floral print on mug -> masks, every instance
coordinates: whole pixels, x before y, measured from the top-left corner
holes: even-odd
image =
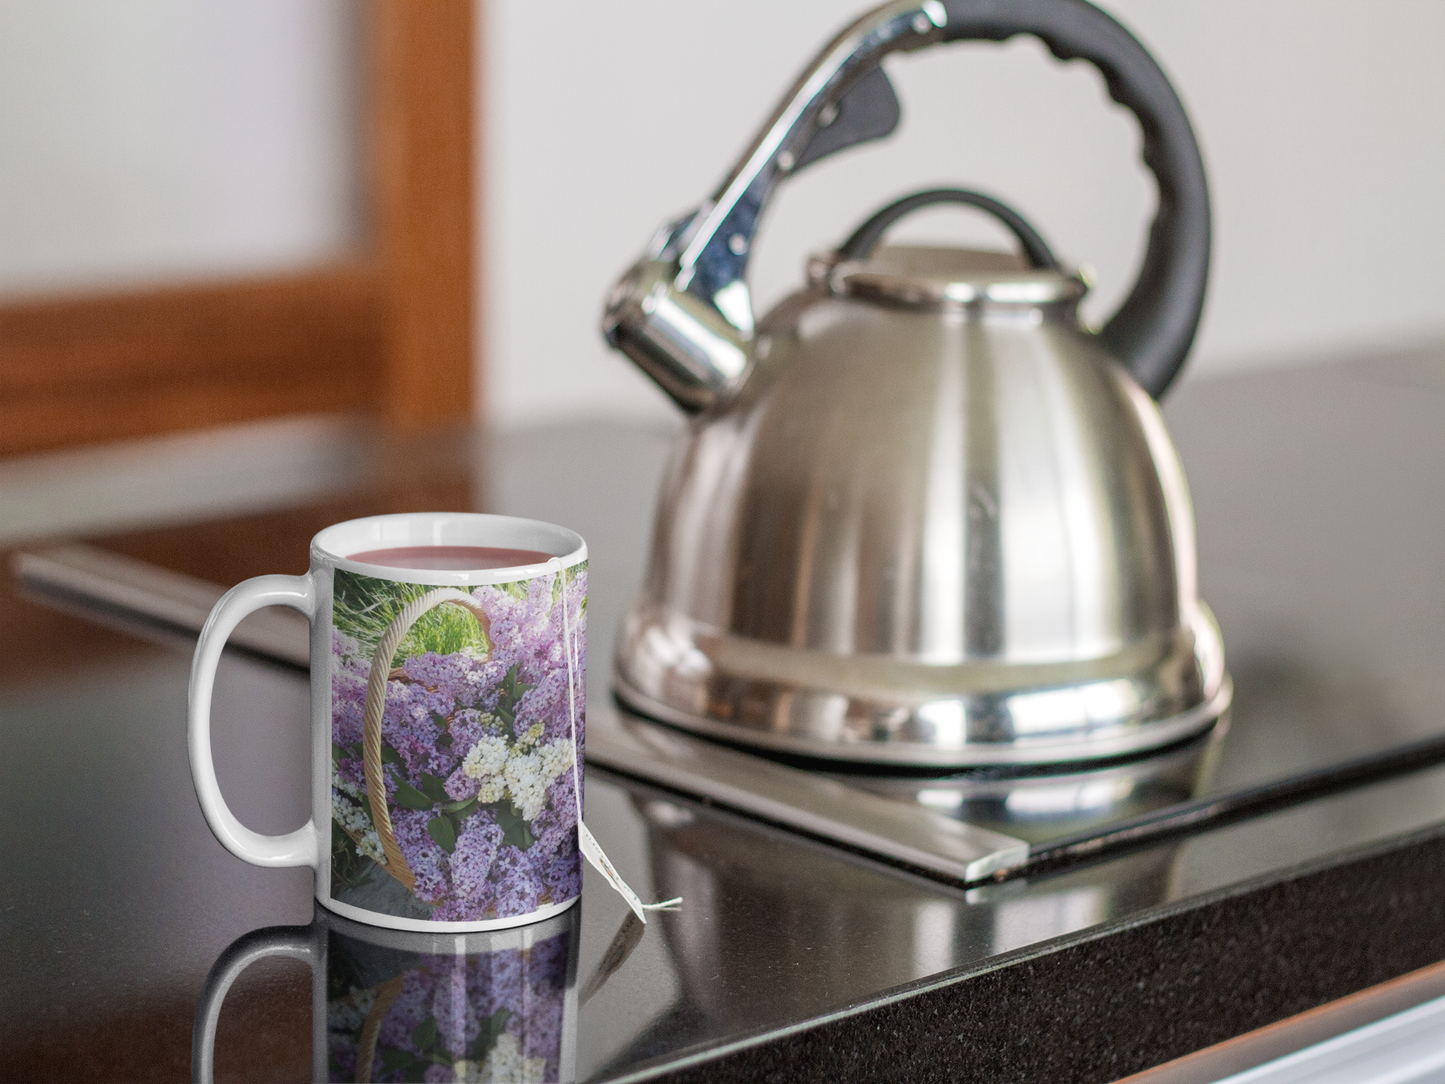
[[[567,568],[565,594],[556,572],[513,583],[448,590],[336,571],[333,608],[331,897],[344,904],[399,917],[452,922],[516,918],[577,897],[581,883],[574,762],[580,767],[585,698],[586,562]],[[577,750],[574,755],[563,597],[574,651]],[[366,731],[369,684],[373,706],[371,775],[385,795],[369,792]]]

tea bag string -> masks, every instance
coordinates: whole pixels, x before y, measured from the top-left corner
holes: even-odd
[[[681,897],[645,905],[617,871],[583,821],[582,812],[582,790],[580,774],[580,749],[577,736],[576,673],[575,656],[566,573],[558,558],[554,557],[547,563],[556,568],[560,586],[560,600],[563,612],[564,644],[567,660],[569,715],[573,753],[572,764],[580,851],[615,890],[620,894],[640,920],[645,924],[647,910],[672,909],[681,904]]]

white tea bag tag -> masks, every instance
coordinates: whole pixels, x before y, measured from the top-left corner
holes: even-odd
[[[617,872],[586,825],[579,818],[578,827],[580,849],[589,862],[598,870],[607,881],[624,899],[635,914],[646,924],[646,908],[637,895]]]

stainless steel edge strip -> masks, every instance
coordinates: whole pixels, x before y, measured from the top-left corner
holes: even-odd
[[[78,542],[35,552],[18,552],[12,560],[17,580],[27,587],[102,606],[107,610],[193,634],[198,633],[216,602],[227,591],[223,586]],[[252,615],[230,637],[234,644],[294,666],[310,667],[309,627],[304,616],[272,608]]]
[[[759,818],[966,883],[982,880],[997,870],[1015,866],[1027,859],[1028,845],[1023,840],[956,821],[913,804],[878,797],[836,781],[689,736],[636,717],[626,716],[610,703],[590,703],[585,750],[589,762]]]

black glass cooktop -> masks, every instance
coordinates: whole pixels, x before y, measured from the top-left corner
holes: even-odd
[[[848,777],[844,782],[1023,836],[1039,851],[1069,836],[1368,756],[1445,733],[1445,584],[1445,504],[1432,480],[1445,455],[1445,369],[1425,359],[1193,381],[1179,389],[1165,410],[1190,477],[1198,523],[1202,594],[1219,618],[1236,693],[1227,733],[1144,763],[1023,781]],[[625,905],[588,871],[571,989],[577,1078],[612,1079],[663,1068],[823,1019],[926,978],[1429,825],[1445,818],[1445,768],[1429,767],[1372,782],[1367,773],[1331,795],[1134,851],[981,887],[952,886],[630,777],[589,768],[587,820],[644,898],[683,897],[682,907],[630,931]],[[192,794],[184,747],[185,649],[98,627],[90,616],[7,594],[5,658],[0,659],[0,854],[5,984],[0,985],[0,1039],[24,1067],[108,1068],[116,1078],[188,1079],[192,1015],[205,975],[229,943],[261,926],[313,922],[309,873],[255,869],[232,858],[210,838]],[[486,509],[568,523],[589,540],[592,717],[617,710],[605,693],[612,631],[643,571],[651,501],[670,434],[641,428],[578,426],[512,434],[481,449],[469,497]],[[236,654],[222,666],[215,729],[220,780],[238,814],[259,831],[289,830],[307,817],[306,677],[294,668]],[[220,1022],[217,1078],[311,1079],[311,977],[304,965],[284,960],[259,964],[234,987]],[[102,536],[89,540],[124,553],[134,542]]]

